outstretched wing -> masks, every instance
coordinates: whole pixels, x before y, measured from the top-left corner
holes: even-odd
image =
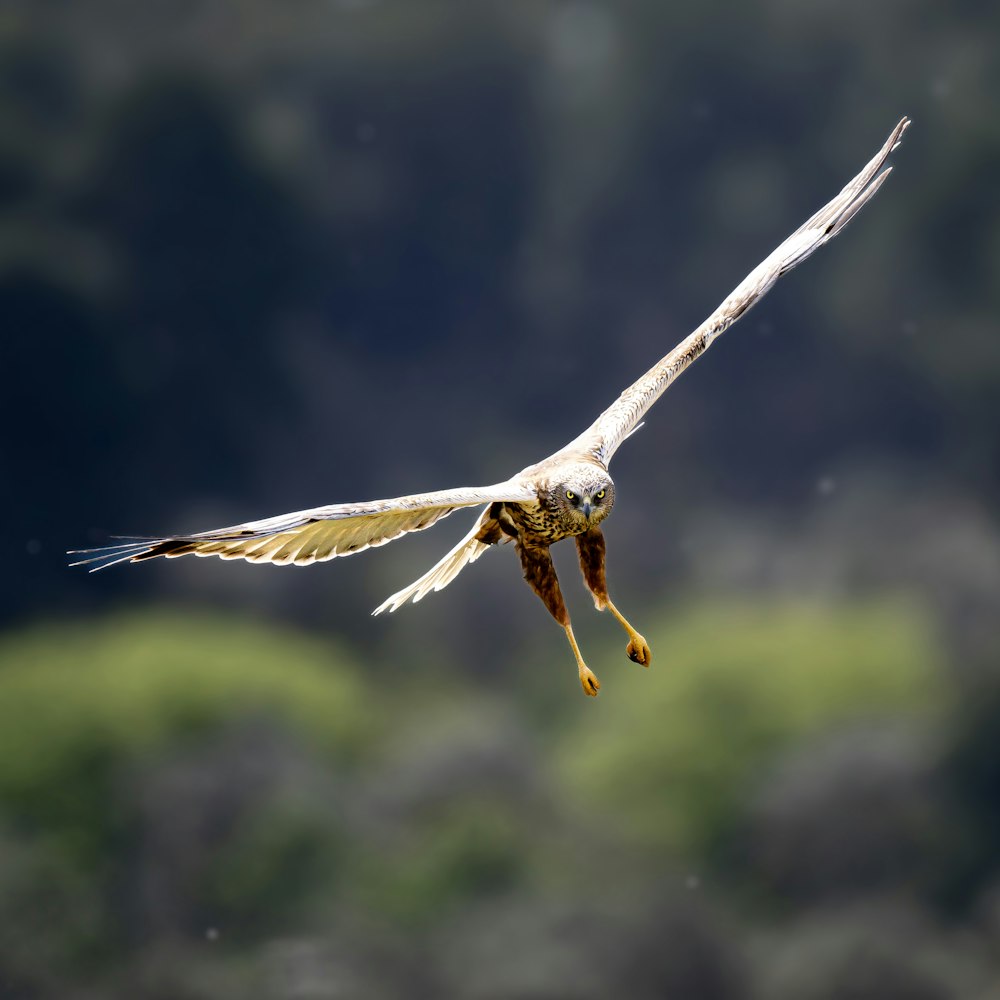
[[[841,192],[790,236],[740,283],[707,320],[622,394],[587,430],[567,446],[563,451],[584,451],[606,465],[621,443],[633,431],[644,414],[675,379],[710,346],[713,341],[757,302],[781,276],[803,261],[818,248],[833,239],[874,195],[891,172],[891,168],[882,169],[889,155],[897,146],[910,122],[904,117],[892,132],[879,152]]]
[[[516,478],[493,486],[447,490],[371,502],[331,505],[194,534],[154,538],[124,539],[117,544],[70,553],[81,557],[71,565],[86,565],[93,571],[124,562],[136,562],[161,556],[172,558],[190,554],[278,564],[304,565],[354,554],[387,543],[407,533],[427,528],[456,510],[500,501],[529,502],[537,499],[534,489]]]

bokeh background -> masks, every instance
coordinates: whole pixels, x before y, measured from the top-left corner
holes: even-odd
[[[1000,997],[1000,216],[1000,7],[974,3],[590,2],[8,0],[0,14],[0,525],[0,996],[20,1000],[423,997],[984,1000]],[[64,552],[121,534],[195,530],[325,503],[497,480],[563,444],[709,312],[740,277],[862,167],[903,113],[915,119],[886,188],[838,240],[786,279],[663,399],[614,462],[620,500],[607,527],[611,591],[655,649],[650,672],[629,664],[614,620],[594,613],[568,550],[556,554],[579,638],[604,687],[595,701],[582,697],[562,634],[523,583],[511,548],[494,551],[421,606],[371,620],[368,610],[421,572],[467,530],[468,515],[374,553],[305,570],[183,559],[89,575],[67,568]]]

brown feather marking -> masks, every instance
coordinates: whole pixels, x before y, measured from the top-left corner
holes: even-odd
[[[132,562],[143,561],[161,556],[190,554],[195,551],[196,547],[190,540],[182,539],[168,539],[153,544],[149,550],[140,553],[132,557]]]
[[[518,539],[516,546],[521,562],[525,580],[540,598],[554,618],[564,627],[570,625],[570,618],[566,608],[548,546],[526,545],[523,540]]]
[[[518,536],[518,529],[508,520],[499,520],[499,526],[503,534],[507,535],[510,538],[516,539]]]
[[[606,543],[603,534],[598,528],[594,528],[576,537],[576,541],[581,569],[586,583],[594,597],[595,605],[599,611],[606,607],[608,599],[605,570]]]
[[[503,536],[500,524],[495,520],[487,520],[479,532],[475,536],[476,540],[487,545],[494,545],[498,544]]]
[[[492,504],[489,509],[489,519],[488,523],[491,527],[489,540],[481,535],[477,539],[488,544],[497,544],[501,539],[498,533],[494,538],[493,524],[497,526],[502,534],[516,539],[518,535],[518,530],[512,522],[505,503],[498,501]]]

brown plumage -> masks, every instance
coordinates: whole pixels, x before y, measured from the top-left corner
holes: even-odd
[[[874,195],[891,171],[884,164],[910,123],[904,117],[876,155],[840,193],[782,243],[740,283],[707,320],[619,396],[588,429],[555,454],[490,487],[453,489],[357,504],[337,504],[190,535],[128,540],[103,548],[80,551],[78,562],[96,570],[122,562],[191,554],[281,564],[305,565],[359,552],[428,527],[462,507],[484,508],[472,530],[439,562],[415,582],[387,599],[374,613],[390,611],[448,585],[460,571],[492,546],[515,540],[525,579],[565,631],[576,660],[584,693],[595,695],[600,685],[580,654],[549,552],[549,546],[568,537],[576,537],[581,571],[599,609],[607,608],[628,634],[627,656],[648,667],[652,656],[645,640],[618,611],[608,595],[605,574],[605,541],[598,527],[614,506],[615,488],[607,469],[612,456],[667,387],[725,331],[766,293],[777,279],[836,236]]]
[[[585,581],[593,596],[597,610],[605,610],[608,599],[605,570],[606,543],[602,532],[597,528],[591,528],[586,532],[575,537],[581,570]]]

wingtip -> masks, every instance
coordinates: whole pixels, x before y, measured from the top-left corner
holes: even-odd
[[[95,573],[125,562],[135,562],[133,552],[112,552],[108,553],[91,555],[84,558],[72,561],[68,564],[69,568],[85,567],[88,573]],[[66,555],[82,554],[70,551]]]
[[[905,133],[912,123],[912,121],[909,117],[904,115],[891,133],[889,141],[889,152],[894,151],[900,144]]]
[[[110,545],[67,551],[66,555],[71,557],[80,556],[69,563],[70,567],[86,567],[89,574],[127,562],[134,562],[138,556],[148,549],[150,539],[133,539],[126,541],[120,541]]]

